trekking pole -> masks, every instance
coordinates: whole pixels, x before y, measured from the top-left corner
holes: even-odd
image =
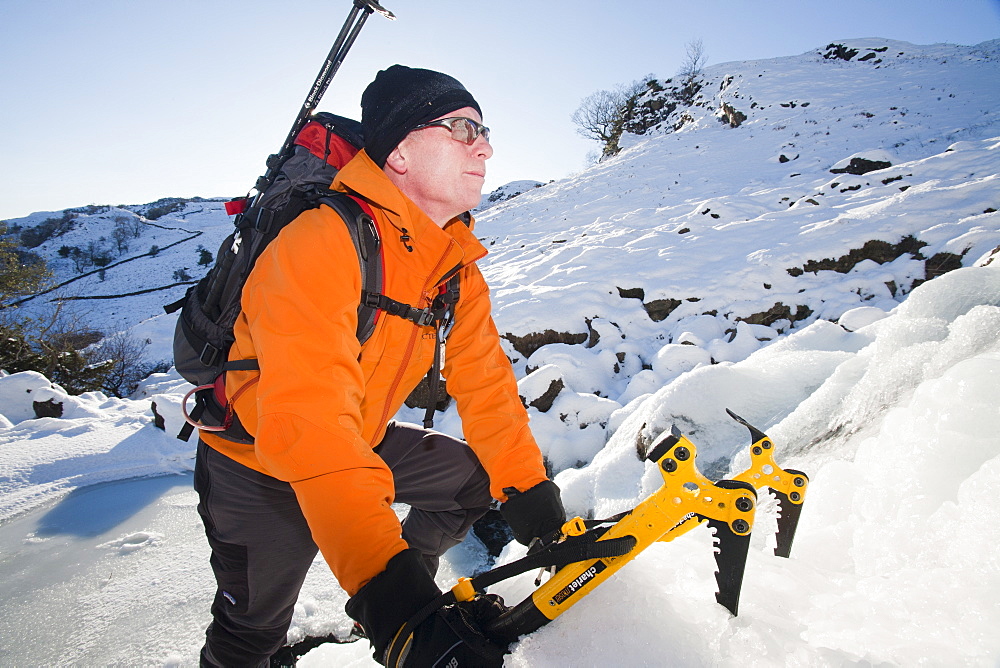
[[[273,181],[283,161],[292,152],[295,139],[324,94],[367,19],[371,14],[376,12],[390,20],[395,20],[395,16],[375,0],[354,0],[354,5],[318,74],[279,152],[270,156],[266,162],[267,172],[257,180],[255,187],[258,198]]]

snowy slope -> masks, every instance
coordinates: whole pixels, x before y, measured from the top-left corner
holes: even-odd
[[[570,513],[602,517],[634,506],[659,486],[661,476],[635,450],[675,424],[698,446],[700,470],[717,479],[747,466],[747,431],[724,414],[730,407],[775,439],[779,465],[807,471],[811,484],[791,560],[772,557],[775,505],[762,493],[738,618],[715,603],[711,535],[703,529],[651,548],[572,610],[512,648],[510,666],[596,665],[994,665],[1000,660],[998,531],[987,504],[1000,490],[1000,190],[1000,44],[921,46],[866,38],[787,58],[712,66],[704,71],[698,96],[669,112],[671,82],[649,93],[645,134],[625,136],[621,153],[572,178],[545,185],[514,183],[477,217],[477,230],[492,251],[482,265],[493,290],[496,315],[537,435]],[[0,576],[14,585],[0,599],[1,659],[14,664],[142,662],[187,665],[194,663],[209,604],[207,553],[189,488],[92,486],[98,483],[190,470],[194,447],[176,440],[180,398],[189,386],[172,373],[153,376],[131,400],[66,396],[35,374],[0,377]],[[78,300],[110,330],[129,327],[151,342],[150,359],[166,358],[173,320],[158,310],[184,292],[172,273],[182,266],[196,279],[199,243],[213,253],[230,228],[218,202],[193,202],[146,225],[123,263],[65,286],[77,296],[140,293],[120,299]],[[316,562],[301,598],[289,639],[348,631],[343,597],[322,561]],[[53,239],[35,250],[58,258],[57,248],[111,236],[115,216],[134,216],[141,208],[82,213],[71,237]],[[484,566],[483,550],[474,537],[445,557],[438,580],[442,588]],[[303,665],[373,665],[363,643],[323,646],[304,657]],[[63,400],[64,418],[31,420],[31,399]],[[526,575],[493,588],[513,603],[532,591]],[[88,507],[113,507],[116,490],[129,513],[108,512],[86,532]],[[890,165],[862,174],[839,172],[858,158]],[[444,431],[461,434],[452,408],[437,419]],[[152,425],[151,399],[166,422],[166,432]],[[56,264],[61,281],[75,275],[68,261]],[[65,638],[55,617],[68,619],[76,631]],[[62,212],[12,221],[27,226]],[[523,554],[510,545],[501,562]]]

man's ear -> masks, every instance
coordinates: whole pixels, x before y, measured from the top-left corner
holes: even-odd
[[[408,167],[407,161],[399,146],[396,146],[390,153],[386,159],[385,165],[386,169],[390,170],[395,173],[401,175],[406,174]]]

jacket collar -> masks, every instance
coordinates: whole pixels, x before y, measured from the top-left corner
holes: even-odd
[[[412,217],[410,209],[415,213],[419,213],[418,218],[423,219],[427,218],[389,179],[385,174],[370,158],[363,149],[339,171],[332,184],[332,189],[354,191],[376,206],[393,215],[395,224],[401,216]]]

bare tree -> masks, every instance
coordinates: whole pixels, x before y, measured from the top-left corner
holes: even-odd
[[[120,220],[115,222],[115,225],[111,235],[119,254],[122,254],[128,251],[129,241],[132,235],[130,230],[125,222]]]
[[[573,122],[578,128],[578,132],[585,137],[607,143],[613,135],[616,126],[620,120],[620,110],[622,99],[619,91],[599,90],[585,97],[578,108],[571,117]]]
[[[140,381],[148,375],[147,363],[145,353],[149,341],[141,341],[122,331],[103,340],[92,355],[93,359],[106,364],[108,368],[101,384],[102,389],[119,398],[127,396],[134,392]]]
[[[93,264],[90,258],[78,247],[70,247],[70,255],[75,270],[81,273],[90,268]]]
[[[652,74],[628,84],[617,85],[613,90],[599,90],[585,97],[571,118],[582,136],[602,142],[605,146],[604,155],[611,155],[617,152],[617,142],[620,137],[630,109],[636,99],[647,87],[647,82],[653,79]]]
[[[700,75],[707,61],[707,56],[701,39],[696,39],[687,43],[686,48],[686,54],[678,74],[683,79],[685,83],[689,83],[691,80]]]
[[[72,394],[99,389],[105,375],[109,370],[109,364],[94,361],[87,348],[101,339],[101,335],[84,324],[86,320],[81,312],[70,313],[64,307],[64,302],[57,300],[49,311],[31,318],[15,312],[11,318],[2,317],[5,313],[0,310],[0,334],[3,340],[0,346],[0,367],[11,373],[29,370],[37,371]]]

